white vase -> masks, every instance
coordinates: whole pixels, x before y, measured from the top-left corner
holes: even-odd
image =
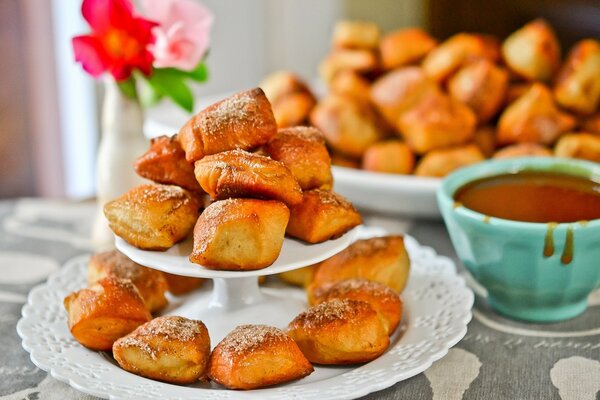
[[[145,152],[148,147],[148,141],[144,138],[143,127],[144,114],[139,101],[123,94],[113,79],[106,79],[104,85],[105,91],[102,112],[101,138],[97,158],[97,207],[95,219],[92,231],[92,244],[95,250],[99,251],[114,248],[114,236],[103,213],[103,207],[105,203],[118,197],[133,187],[145,181],[135,173],[133,166],[135,159]]]

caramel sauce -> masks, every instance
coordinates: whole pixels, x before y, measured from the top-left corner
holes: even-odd
[[[458,189],[454,197],[455,203],[488,216],[518,221],[546,223],[553,222],[559,223],[576,222],[583,225],[582,221],[587,221],[600,218],[600,183],[592,180],[572,175],[551,172],[531,171],[522,171],[517,173],[494,176],[474,181]]]
[[[565,244],[561,258],[561,263],[565,265],[570,264],[573,259],[574,244],[573,231],[572,226],[568,226],[566,233]]]
[[[554,243],[553,234],[555,229],[557,225],[557,223],[551,222],[552,223],[548,223],[548,225],[545,237],[544,248],[543,253],[545,258],[546,257],[551,257],[554,253]]]

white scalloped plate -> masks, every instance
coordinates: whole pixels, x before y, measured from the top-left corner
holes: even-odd
[[[86,285],[85,273],[88,257],[79,257],[70,261],[43,284],[33,289],[22,311],[23,315],[16,328],[23,341],[22,346],[29,352],[34,363],[57,379],[66,382],[82,392],[101,397],[115,399],[317,399],[345,399],[356,398],[385,388],[423,372],[435,361],[444,356],[466,333],[473,302],[473,294],[461,277],[457,275],[453,262],[448,258],[437,255],[433,249],[419,245],[413,238],[406,237],[406,245],[412,261],[411,274],[407,287],[403,293],[405,311],[400,331],[394,335],[389,349],[381,357],[367,364],[347,367],[316,367],[314,373],[307,378],[271,388],[243,392],[226,390],[215,384],[180,386],[153,381],[124,371],[106,353],[90,351],[77,343],[69,333],[62,301],[67,294]],[[290,296],[303,296],[299,289],[285,287],[269,289]]]
[[[288,271],[322,261],[338,253],[350,245],[354,240],[362,226],[358,226],[336,239],[316,244],[311,244],[291,238],[285,237],[280,254],[273,264],[263,269],[246,271],[230,271],[210,269],[189,261],[189,256],[192,252],[193,240],[191,236],[186,240],[163,252],[142,250],[131,245],[117,236],[115,243],[117,248],[130,258],[140,264],[169,273],[193,277],[208,278],[236,278],[269,275]]]

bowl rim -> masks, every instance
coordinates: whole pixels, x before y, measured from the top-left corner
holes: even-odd
[[[462,216],[486,225],[504,226],[528,230],[547,230],[549,222],[529,222],[512,220],[486,215],[463,206],[455,207],[454,195],[458,189],[475,180],[507,173],[515,173],[526,170],[562,172],[584,177],[600,183],[600,163],[577,159],[556,157],[520,157],[511,159],[495,160],[489,160],[459,169],[444,178],[439,189],[436,194],[440,211],[447,209]],[[568,226],[577,227],[600,227],[600,218],[584,222],[580,221],[556,223],[556,229],[564,228]],[[560,170],[556,170],[558,166]]]

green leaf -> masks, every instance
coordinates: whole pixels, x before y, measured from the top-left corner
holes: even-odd
[[[203,82],[207,80],[208,78],[208,70],[205,64],[202,62],[193,70],[188,72],[187,75],[189,78],[197,82]]]
[[[155,86],[151,85],[146,77],[140,77],[137,81],[138,96],[142,105],[147,108],[152,106],[156,104],[164,97],[164,93],[160,92]]]
[[[124,94],[129,97],[134,99],[137,98],[137,93],[136,89],[135,80],[133,76],[130,77],[130,78],[124,81],[117,82],[118,86],[123,94]]]
[[[170,98],[177,104],[187,111],[192,113],[194,100],[191,92],[184,81],[185,75],[179,71],[169,68],[163,69],[155,69],[152,74],[148,79],[148,83],[158,92]]]

